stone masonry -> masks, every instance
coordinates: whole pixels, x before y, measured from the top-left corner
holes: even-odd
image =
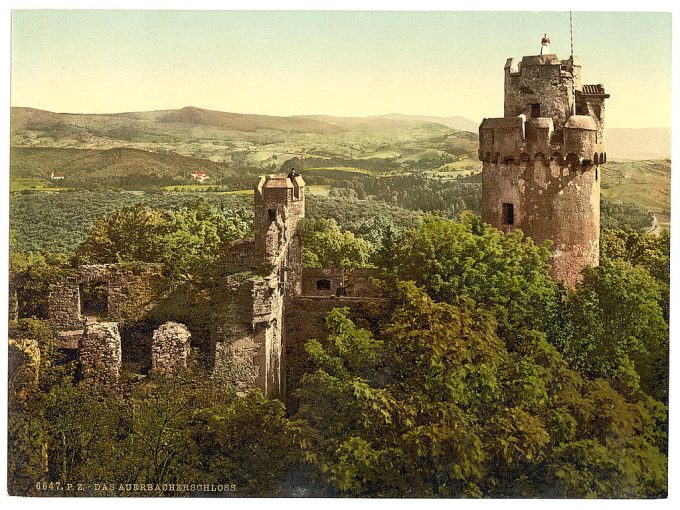
[[[305,213],[305,183],[301,176],[293,171],[289,175],[275,174],[261,177],[255,189],[254,199],[255,217],[255,234],[252,258],[242,257],[252,264],[244,273],[231,275],[225,278],[224,285],[233,289],[224,306],[227,319],[216,328],[214,338],[214,359],[213,377],[239,390],[258,387],[267,395],[279,395],[285,392],[285,379],[283,370],[285,343],[284,319],[287,294],[299,294],[301,286],[301,247],[298,225]]]
[[[122,362],[121,338],[117,324],[110,322],[99,323],[93,322],[85,324],[85,330],[79,341],[79,358],[82,380],[106,386],[114,387],[118,385]]]
[[[185,325],[174,322],[166,322],[154,331],[152,340],[151,351],[151,369],[167,374],[171,374],[186,368],[190,351],[190,340],[191,334],[188,330]]]
[[[109,319],[120,320],[130,316],[136,316],[153,307],[164,290],[164,285],[160,266],[155,264],[138,264],[135,268],[113,264],[81,265],[74,274],[67,275],[57,282],[50,285],[47,310],[47,319],[55,327],[61,330],[70,330],[83,328],[86,318],[87,310],[84,309],[82,299],[83,287],[94,284],[102,284],[106,289],[106,309],[101,315]]]
[[[538,243],[547,240],[552,242],[551,276],[571,288],[576,284],[584,267],[595,266],[599,263],[600,189],[600,167],[607,159],[604,144],[604,100],[609,97],[601,85],[582,85],[581,80],[581,67],[577,57],[561,60],[552,54],[522,57],[521,63],[509,58],[505,67],[505,96],[504,117],[484,119],[479,128],[479,159],[483,162],[482,185],[482,220],[505,232],[521,230]]]

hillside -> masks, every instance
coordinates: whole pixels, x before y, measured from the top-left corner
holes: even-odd
[[[474,133],[478,133],[479,123],[460,116],[450,116],[446,117],[418,115],[408,115],[397,113],[394,113],[384,116],[385,118],[407,120],[430,122],[437,123],[458,130]]]
[[[229,166],[201,159],[187,157],[171,153],[154,153],[138,149],[120,148],[102,150],[40,147],[12,147],[10,154],[10,175],[12,180],[23,179],[47,179],[52,172],[65,174],[67,178],[57,184],[69,187],[106,187],[127,188],[146,187],[153,185],[179,184],[186,181],[191,182],[191,173],[198,171],[208,172],[212,184],[237,178],[240,174]]]
[[[420,155],[425,151],[436,150],[449,154],[453,157],[434,158],[442,164],[464,157],[474,158],[476,154],[477,136],[471,133],[452,129],[437,123],[404,119],[370,118],[351,118],[324,116],[303,116],[283,117],[237,114],[187,107],[177,110],[107,114],[62,114],[27,108],[11,108],[11,145],[17,147],[40,147],[82,149],[106,149],[119,148],[140,149],[152,152],[169,152],[226,164],[240,169],[249,168],[267,171],[295,156],[315,159],[313,166],[356,166],[386,170],[397,168],[403,161],[408,168],[423,158],[431,160],[431,154]],[[429,163],[425,169],[432,169]]]
[[[457,117],[435,117],[394,114],[366,118],[316,115],[284,117],[231,113],[187,107],[176,110],[106,114],[63,114],[28,108],[11,108],[11,190],[51,191],[64,188],[106,189],[117,188],[133,190],[173,186],[173,190],[204,190],[219,185],[218,191],[251,189],[254,176],[279,170],[284,162],[294,157],[302,158],[306,164],[305,178],[321,192],[337,196],[375,197],[395,205],[403,201],[416,210],[431,210],[435,202],[449,203],[448,213],[454,215],[464,208],[477,209],[478,189],[464,182],[474,183],[481,166],[476,156],[478,141],[476,133],[451,127],[472,128],[473,122]],[[670,160],[651,161],[617,160],[617,154],[663,154],[669,130],[638,130],[612,129],[607,132],[609,162],[603,170],[602,197],[609,202],[610,214],[616,209],[620,222],[633,210],[639,217],[653,211],[659,226],[668,226],[670,219]],[[211,176],[206,185],[198,187],[189,174],[195,171],[205,171]],[[406,174],[424,176],[427,180],[411,182],[393,179]],[[67,179],[57,182],[48,180],[51,171],[66,173]]]
[[[670,224],[671,190],[670,186],[671,178],[671,160],[640,161],[609,161],[603,166],[602,179],[602,199],[634,204],[655,214],[659,226],[668,228]]]

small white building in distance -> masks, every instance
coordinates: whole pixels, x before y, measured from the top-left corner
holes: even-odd
[[[65,178],[65,174],[63,173],[56,173],[52,171],[50,178],[53,180],[62,180]]]
[[[197,172],[192,172],[191,175],[193,177],[197,180],[201,182],[205,182],[204,181],[209,179],[209,175],[205,172],[201,171],[195,171]]]

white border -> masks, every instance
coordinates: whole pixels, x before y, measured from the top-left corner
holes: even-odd
[[[286,0],[279,2],[263,0],[235,0],[223,2],[206,0],[104,0],[99,2],[78,0],[62,1],[11,0],[3,3],[0,13],[1,36],[0,69],[6,69],[4,76],[9,76],[11,9],[68,9],[85,8],[108,9],[247,10],[408,10],[541,11],[620,11],[673,12],[673,83],[678,83],[679,69],[675,57],[680,54],[678,50],[678,4],[670,0],[647,0],[643,2],[603,0],[573,0],[565,4],[551,4],[545,1],[525,0],[510,2],[479,0],[473,3],[459,3],[441,0],[394,0],[390,1],[362,0],[327,0],[322,2],[306,0]],[[394,509],[431,508],[450,508],[454,505],[463,505],[467,508],[493,507],[514,508],[572,508],[577,506],[624,509],[641,506],[653,508],[667,507],[680,501],[680,489],[672,483],[680,478],[677,459],[679,437],[677,424],[680,417],[677,408],[678,377],[671,373],[669,476],[669,498],[665,500],[398,500],[237,499],[134,498],[130,499],[100,498],[95,502],[89,498],[11,498],[6,495],[6,435],[0,441],[0,490],[3,494],[2,503],[9,508],[31,509],[48,507],[53,508],[116,508],[122,505],[147,507],[161,505],[166,508],[184,509],[188,506],[243,508],[261,508],[265,506],[305,509],[357,507],[361,508],[374,507]],[[9,152],[9,118],[10,92],[9,81],[5,80],[0,88],[4,114],[0,123],[0,159],[4,173],[0,185],[1,208],[0,237],[3,243],[0,254],[0,334],[6,339],[7,327],[7,267]],[[673,206],[671,216],[672,233],[671,237],[672,259],[680,260],[680,241],[677,234],[680,214]],[[671,312],[680,304],[680,281],[677,274],[680,266],[672,261],[671,276]],[[680,362],[677,354],[678,322],[671,314],[671,367],[676,368]],[[7,384],[5,374],[0,381],[1,404],[0,423],[2,434],[6,434]],[[672,175],[672,197],[676,197],[680,191],[680,176],[676,170]],[[0,352],[3,374],[7,369],[7,350],[3,347]],[[678,106],[673,93],[673,125],[678,121]],[[678,137],[673,129],[673,150],[678,147]]]

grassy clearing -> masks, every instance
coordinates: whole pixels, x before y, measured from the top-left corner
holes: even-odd
[[[35,178],[12,178],[10,181],[10,192],[32,191],[59,192],[67,190],[70,188],[55,187],[51,186],[45,179]]]
[[[322,196],[324,197],[329,195],[330,186],[326,185],[309,185],[305,187],[307,194],[315,196]],[[218,194],[227,195],[251,195],[255,192],[252,188],[250,189],[235,190],[223,192],[216,193]]]
[[[217,190],[222,190],[228,191],[228,187],[221,186],[217,185],[203,184],[193,184],[191,185],[181,185],[165,186],[160,188],[164,191],[177,192],[188,191],[207,192]]]
[[[307,194],[315,196],[320,196],[324,197],[329,196],[330,186],[326,185],[310,185],[305,188]]]
[[[254,193],[254,189],[243,189],[241,190],[234,190],[225,192],[221,192],[221,194],[230,195],[251,195]]]

